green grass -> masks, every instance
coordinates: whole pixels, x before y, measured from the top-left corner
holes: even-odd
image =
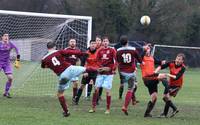
[[[66,95],[70,110],[71,116],[67,118],[63,118],[61,112],[61,108],[56,97],[56,89],[57,77],[53,73],[48,70],[41,70],[37,63],[33,63],[23,62],[22,68],[18,70],[14,70],[14,75],[15,79],[13,87],[11,92],[13,96],[12,100],[0,96],[0,125],[161,125],[197,125],[200,123],[200,119],[199,111],[200,113],[200,108],[199,89],[200,91],[199,77],[200,71],[195,69],[195,70],[189,69],[185,74],[185,83],[183,88],[178,95],[174,100],[180,111],[174,118],[163,119],[155,118],[144,118],[143,116],[149,97],[147,90],[144,86],[141,80],[140,70],[138,76],[139,83],[139,87],[137,93],[137,99],[141,102],[135,106],[130,105],[129,112],[129,116],[125,116],[121,111],[121,107],[124,101],[118,99],[118,90],[119,82],[118,75],[115,76],[113,84],[112,94],[112,98],[111,115],[105,115],[104,112],[106,107],[105,100],[105,93],[102,100],[97,108],[97,112],[93,114],[89,114],[88,111],[92,102],[81,99],[79,106],[71,106],[71,100],[72,90],[71,88],[66,91]],[[163,88],[161,84],[159,86],[159,98],[157,103],[153,112],[154,115],[159,115],[163,108],[164,104],[162,100],[162,96]],[[0,73],[0,93],[3,93],[4,86],[6,81],[6,78],[3,73]]]

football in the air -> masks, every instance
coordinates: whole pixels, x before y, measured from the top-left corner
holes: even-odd
[[[142,25],[146,25],[146,26],[150,24],[151,20],[149,16],[145,15],[141,17],[140,22]]]

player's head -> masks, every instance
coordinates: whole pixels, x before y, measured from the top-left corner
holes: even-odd
[[[95,50],[96,49],[96,45],[97,45],[95,40],[90,40],[90,50]]]
[[[97,48],[99,48],[101,46],[102,42],[101,36],[97,35],[95,38],[96,44],[97,44]]]
[[[109,39],[106,35],[105,37],[104,35],[102,44],[104,47],[108,47],[108,46],[110,42],[109,43]]]
[[[124,46],[128,45],[128,37],[126,35],[122,35],[120,38],[120,43],[123,47]]]
[[[178,53],[180,54],[177,54],[175,61],[176,66],[177,65],[180,65],[184,63],[185,57],[186,56],[182,53]]]
[[[76,40],[77,39],[71,38],[68,43],[68,45],[72,48],[76,47]]]
[[[151,44],[150,43],[146,43],[143,48],[145,48],[143,49],[147,52],[145,54],[148,56],[150,56],[151,52]]]
[[[54,49],[55,51],[56,47],[56,44],[53,42],[48,42],[47,45],[47,49],[50,50]]]
[[[1,37],[3,42],[8,42],[9,40],[9,34],[5,32],[3,33],[2,33]]]

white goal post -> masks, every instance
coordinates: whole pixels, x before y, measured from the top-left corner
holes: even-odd
[[[89,41],[91,40],[92,30],[92,17],[90,16],[65,15],[57,14],[35,13],[31,12],[11,11],[4,10],[0,10],[0,33],[6,32],[9,33],[10,39],[15,45],[19,48],[22,62],[22,66],[15,75],[15,81],[13,85],[13,92],[19,95],[30,96],[36,96],[51,95],[55,93],[57,84],[57,76],[52,72],[48,70],[44,70],[40,68],[40,62],[42,58],[47,52],[46,43],[50,41],[55,42],[58,49],[65,49],[68,45],[68,40],[71,38],[75,38],[77,42],[77,47],[82,50],[86,50],[89,45]],[[0,85],[1,90],[3,90],[1,87]],[[14,57],[15,55],[11,55]]]
[[[39,54],[33,55],[32,50],[33,52],[32,48],[40,47],[36,51],[42,50],[41,46],[36,45],[40,44],[44,47],[44,44],[51,40],[51,41],[55,41],[57,44],[58,48],[65,48],[67,40],[71,37],[77,39],[78,46],[79,48],[84,50],[85,49],[89,46],[89,41],[91,40],[92,28],[92,17],[88,16],[67,15],[55,14],[38,13],[28,12],[14,11],[0,10],[0,32],[5,31],[9,33],[12,40],[16,45],[18,45],[22,53],[22,56],[21,56],[23,60],[40,60],[41,57],[38,57],[38,55],[42,55],[45,53],[43,52],[39,52]],[[43,48],[43,51],[47,49]],[[26,46],[26,48],[23,47]],[[26,52],[23,51],[26,50]]]

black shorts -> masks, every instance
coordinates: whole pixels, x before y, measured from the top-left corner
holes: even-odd
[[[150,95],[155,92],[157,93],[158,91],[158,87],[159,79],[158,81],[157,76],[160,74],[152,74],[152,75],[145,77],[143,77],[143,80],[145,85],[148,89]]]
[[[170,96],[176,97],[176,96],[178,93],[181,87],[179,86],[169,86],[169,92]]]
[[[92,79],[94,83],[95,83],[97,75],[97,73],[93,72],[95,73],[88,73],[88,76],[86,77],[82,77],[82,79],[81,84],[85,85],[90,83],[90,82]]]

